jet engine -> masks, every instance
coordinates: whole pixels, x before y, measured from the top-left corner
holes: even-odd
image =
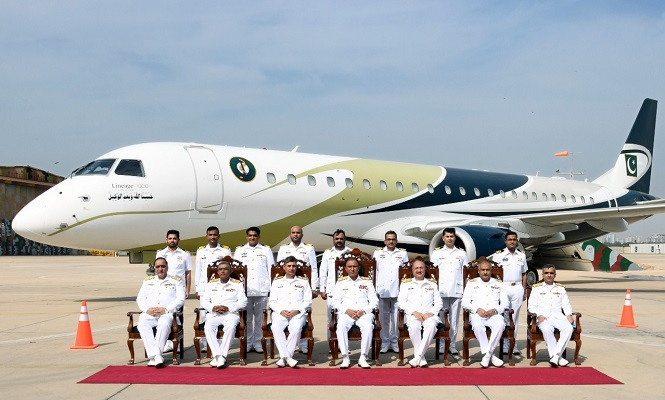
[[[454,227],[456,232],[456,241],[455,246],[462,248],[466,251],[469,261],[473,260],[481,256],[487,256],[505,247],[504,237],[505,231],[497,228],[478,225],[466,225],[464,226]],[[429,248],[429,255],[435,248],[443,246],[442,238],[443,234],[443,229],[435,234],[430,243]]]

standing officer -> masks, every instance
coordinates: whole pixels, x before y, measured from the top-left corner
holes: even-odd
[[[207,268],[216,261],[222,259],[227,256],[231,256],[232,254],[228,246],[218,244],[220,239],[219,229],[215,226],[209,226],[206,231],[206,238],[208,242],[208,245],[199,247],[196,254],[196,282],[195,286],[198,297],[205,290],[205,286],[207,282]]]
[[[219,278],[212,278],[205,287],[200,300],[201,307],[205,308],[208,312],[204,329],[206,338],[212,352],[211,366],[220,369],[224,367],[230,346],[234,338],[236,329],[240,320],[238,311],[246,307],[247,301],[243,284],[240,280],[230,279],[231,267],[228,262],[222,261],[218,266]],[[217,340],[218,326],[223,324],[224,334],[220,344]]]
[[[332,294],[337,278],[337,272],[335,264],[337,257],[351,251],[351,249],[345,245],[345,232],[338,228],[333,234],[334,247],[324,250],[319,270],[321,298],[327,301],[327,325],[330,324],[332,301]],[[330,331],[327,330],[329,339]]]
[[[270,293],[269,306],[272,311],[271,318],[271,328],[276,346],[277,346],[280,358],[276,363],[278,367],[283,367],[287,364],[292,368],[297,365],[297,360],[292,358],[297,344],[301,336],[302,329],[306,322],[306,312],[312,303],[312,290],[306,277],[296,277],[297,259],[293,256],[289,256],[284,259],[284,276],[276,277],[272,284]],[[284,331],[288,326],[289,333],[288,341]]]
[[[450,313],[450,329],[451,345],[449,351],[450,354],[457,355],[458,351],[455,346],[459,324],[459,317],[461,305],[461,300],[463,292],[463,279],[462,275],[463,267],[468,264],[468,259],[465,251],[455,246],[456,234],[455,229],[451,227],[444,228],[442,239],[444,243],[443,247],[436,248],[431,255],[431,260],[439,269],[439,289],[442,302],[442,309],[448,309]],[[443,352],[445,345],[441,342],[439,351]]]
[[[344,369],[349,368],[350,364],[348,345],[348,332],[354,324],[361,329],[361,345],[358,365],[362,368],[371,368],[366,360],[371,344],[374,321],[373,309],[378,306],[378,299],[371,278],[359,277],[359,262],[353,257],[349,257],[345,263],[345,269],[347,276],[339,279],[333,292],[333,305],[337,313],[337,330],[338,346],[343,358],[340,368]]]
[[[470,311],[470,321],[475,335],[480,345],[481,351],[484,355],[480,363],[483,368],[488,368],[490,361],[494,366],[501,367],[504,362],[493,354],[498,344],[505,327],[505,323],[502,314],[508,302],[504,288],[501,282],[491,277],[491,264],[487,259],[483,259],[478,266],[479,278],[472,279],[467,283],[462,300],[462,307]],[[486,327],[490,327],[491,333],[489,341],[486,334]]]
[[[376,280],[376,290],[379,297],[379,316],[381,327],[381,335],[382,343],[380,353],[386,353],[390,347],[393,352],[398,352],[398,329],[397,324],[398,316],[397,297],[399,293],[399,267],[408,261],[408,255],[405,250],[396,248],[397,242],[397,234],[393,231],[387,231],[384,236],[385,247],[376,250],[373,256],[376,261],[376,271],[377,275]]]
[[[259,353],[263,352],[260,342],[262,331],[263,316],[262,312],[266,308],[268,296],[270,289],[270,269],[275,262],[271,248],[263,245],[259,243],[260,235],[260,229],[257,227],[251,227],[246,230],[247,244],[237,247],[234,254],[234,259],[242,262],[248,269],[248,275],[246,279],[247,291],[247,320],[246,325],[247,351],[253,350]]]
[[[518,237],[515,232],[509,231],[505,233],[505,240],[506,248],[498,251],[490,258],[502,266],[504,274],[503,286],[509,301],[506,307],[514,310],[513,319],[515,330],[514,334],[516,339],[518,336],[518,331],[519,327],[518,322],[520,311],[522,304],[525,299],[526,275],[528,268],[525,254],[517,249],[518,241]],[[516,343],[512,354],[521,355]],[[508,349],[508,342],[504,339],[504,348]]]
[[[168,267],[167,259],[159,257],[154,260],[155,274],[146,276],[136,299],[139,308],[142,312],[139,317],[137,326],[149,360],[148,366],[164,367],[164,360],[162,354],[167,340],[172,328],[173,313],[184,305],[185,299],[185,291],[179,277],[167,275]],[[153,336],[153,330],[156,326],[156,332]]]
[[[161,257],[166,259],[170,269],[171,275],[179,277],[181,284],[185,285],[185,297],[188,298],[190,292],[191,282],[191,258],[189,253],[178,247],[180,239],[178,230],[171,229],[167,232],[166,239],[167,247],[164,249],[156,253],[156,259]]]
[[[406,323],[414,350],[414,358],[408,362],[413,367],[427,367],[427,362],[425,356],[427,350],[437,330],[437,325],[442,322],[438,316],[442,303],[436,281],[425,279],[426,266],[422,260],[416,259],[412,265],[413,278],[404,279],[401,284],[398,299],[398,307],[405,311]]]
[[[528,312],[537,314],[537,324],[543,335],[545,341],[547,345],[550,358],[549,362],[553,367],[562,366],[566,366],[569,362],[561,356],[565,350],[573,331],[573,326],[572,307],[568,297],[564,286],[553,281],[556,276],[555,265],[547,264],[542,267],[543,281],[534,285],[528,300]],[[555,329],[559,329],[560,335],[558,342],[553,334]]]

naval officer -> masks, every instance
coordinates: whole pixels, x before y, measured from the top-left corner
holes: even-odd
[[[156,258],[165,258],[169,266],[170,275],[179,277],[181,284],[185,285],[185,297],[188,298],[190,292],[191,282],[191,273],[192,267],[190,254],[179,247],[180,238],[179,237],[179,230],[172,229],[167,232],[166,239],[167,247],[161,250],[156,253]]]
[[[228,246],[218,244],[220,239],[219,229],[215,226],[209,226],[206,231],[206,238],[209,244],[199,247],[196,253],[196,277],[195,286],[198,298],[202,294],[208,281],[207,272],[207,268],[217,260],[221,260],[227,256],[231,257],[232,254]]]
[[[334,247],[325,250],[322,256],[319,271],[321,298],[327,301],[327,325],[330,324],[332,304],[332,294],[337,278],[336,261],[337,257],[346,253],[351,252],[350,248],[346,246],[346,241],[345,232],[338,228],[333,234]],[[327,330],[329,339],[330,331]]]

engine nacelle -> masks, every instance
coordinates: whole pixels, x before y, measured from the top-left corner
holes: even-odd
[[[464,226],[454,227],[456,232],[456,241],[455,246],[465,249],[469,261],[474,260],[481,256],[488,256],[505,247],[504,237],[505,231],[494,227],[468,225]],[[434,249],[443,245],[442,243],[443,229],[432,238],[429,248],[429,255]]]

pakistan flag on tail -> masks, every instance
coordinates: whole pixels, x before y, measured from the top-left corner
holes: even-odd
[[[603,244],[599,240],[593,239],[582,243],[582,248],[587,256],[592,262],[595,271],[604,271],[608,272],[615,271],[642,270],[639,266]]]

